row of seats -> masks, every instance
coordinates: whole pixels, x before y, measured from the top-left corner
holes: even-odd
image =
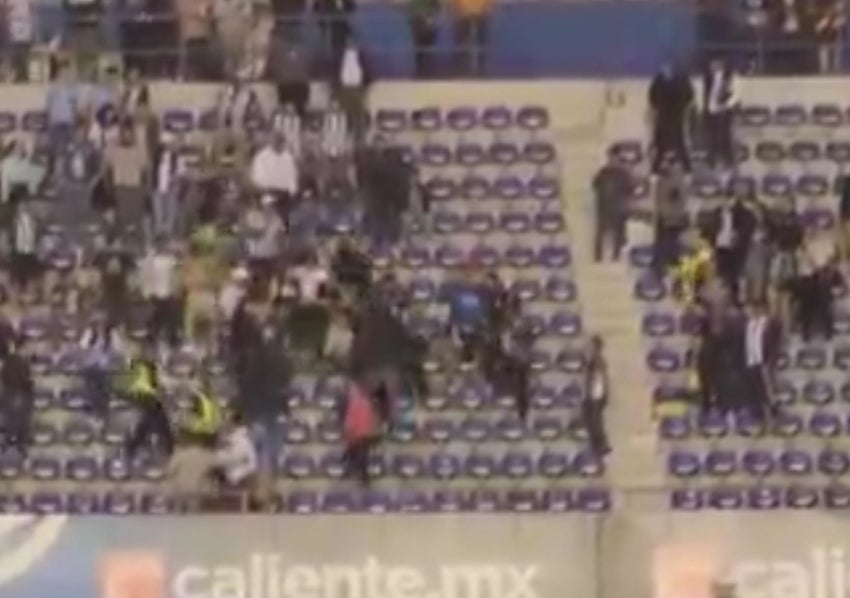
[[[477,212],[463,213],[441,210],[433,214],[431,226],[433,232],[446,235],[465,233],[469,233],[482,235],[495,232],[501,232],[513,234],[520,234],[532,232],[543,234],[555,234],[564,231],[564,218],[559,212],[545,211],[531,213],[524,211],[510,211],[497,214],[490,212]]]
[[[850,418],[846,414],[823,411],[817,411],[806,417],[800,414],[785,411],[772,418],[769,423],[762,422],[752,414],[737,414],[733,423],[724,416],[719,414],[704,415],[695,422],[691,422],[687,418],[673,417],[664,417],[659,424],[659,434],[664,439],[674,441],[696,439],[720,439],[733,435],[749,439],[767,436],[778,438],[794,438],[807,434],[820,439],[831,439],[850,434]]]
[[[670,507],[675,510],[692,511],[705,510],[752,509],[756,510],[785,508],[796,509],[845,509],[850,507],[850,489],[840,486],[833,486],[825,488],[817,488],[796,486],[782,487],[759,486],[750,488],[677,489],[670,494]]]
[[[815,141],[794,141],[787,144],[773,140],[765,140],[752,143],[752,148],[744,143],[735,143],[735,157],[738,162],[745,162],[753,158],[759,161],[772,164],[782,162],[786,160],[804,163],[825,159],[842,164],[850,162],[850,141],[828,141],[822,144]],[[649,149],[640,141],[622,141],[614,143],[608,151],[627,164],[636,165],[649,158]],[[704,161],[708,154],[703,150],[695,150],[692,155],[693,159],[698,162]]]
[[[612,505],[612,497],[607,490],[596,488],[569,489],[554,488],[543,490],[516,489],[463,491],[451,490],[423,491],[419,490],[405,490],[394,492],[372,489],[358,492],[339,490],[325,492],[301,491],[292,492],[283,497],[277,507],[281,511],[294,514],[329,513],[382,513],[395,512],[410,513],[433,512],[528,512],[532,511],[559,512],[571,511],[596,513],[608,511]],[[25,512],[40,514],[52,514],[56,513],[125,515],[130,514],[165,514],[180,511],[180,506],[167,496],[157,494],[116,492],[100,494],[37,492],[31,495],[0,494],[0,513],[11,514]]]
[[[398,267],[416,269],[431,267],[452,268],[462,267],[472,263],[487,268],[494,268],[502,266],[520,269],[536,267],[557,270],[565,268],[571,264],[572,256],[570,249],[565,245],[552,243],[531,245],[515,243],[506,246],[482,244],[472,247],[463,247],[449,243],[440,243],[433,246],[422,243],[403,247],[397,254],[390,249],[376,250],[373,254],[373,261],[378,268]]]
[[[417,479],[447,480],[466,479],[487,480],[497,478],[525,479],[537,476],[554,479],[561,479],[568,476],[599,477],[604,473],[604,463],[589,451],[583,450],[573,454],[548,451],[536,456],[519,450],[501,454],[478,452],[464,455],[442,452],[400,454],[385,458],[376,454],[370,462],[370,473],[376,478],[387,476],[408,480]],[[128,462],[121,458],[89,456],[73,456],[66,459],[43,452],[27,459],[7,454],[0,461],[0,480],[8,482],[29,479],[43,482],[65,480],[76,482],[108,481],[113,482],[130,481],[159,482],[166,478],[166,464],[154,461]],[[291,452],[287,448],[277,464],[277,476],[292,479],[342,479],[345,475],[345,464],[341,451],[327,452],[319,456],[308,453]]]
[[[529,131],[536,131],[547,128],[550,123],[549,113],[545,108],[538,106],[525,106],[515,109],[504,106],[492,106],[480,108],[468,106],[461,106],[445,109],[433,106],[409,110],[399,109],[379,109],[374,115],[374,123],[377,129],[385,133],[397,133],[405,131],[432,132],[445,128],[459,132],[481,129],[496,131],[517,128]]]
[[[523,163],[538,166],[554,163],[556,155],[554,146],[547,142],[533,141],[520,145],[511,142],[503,141],[486,145],[470,142],[461,143],[454,147],[439,143],[427,143],[417,147],[405,146],[397,146],[402,153],[405,162],[430,167],[440,167],[454,165],[469,167],[488,165],[507,167]]]
[[[727,449],[717,449],[704,453],[682,449],[677,449],[668,456],[668,473],[679,478],[691,478],[702,475],[724,477],[739,474],[744,474],[756,477],[764,477],[776,474],[790,475],[807,475],[815,472],[829,476],[841,476],[850,472],[850,457],[847,452],[835,449],[825,449],[812,453],[803,450],[791,449],[776,451],[757,449],[738,451]]]
[[[480,413],[484,409],[476,409],[477,416],[454,417],[448,416],[434,416],[426,418],[419,422],[405,421],[395,422],[387,437],[389,441],[398,444],[436,444],[454,442],[484,443],[492,441],[499,442],[519,442],[527,440],[555,441],[572,438],[570,427],[562,417],[536,415],[527,425],[516,418],[506,414],[505,410],[515,408],[514,401],[510,396],[510,405],[500,404],[499,420],[492,421]],[[36,422],[32,429],[32,444],[37,447],[68,446],[83,447],[99,442],[109,445],[120,445],[126,437],[127,429],[123,424],[113,424],[103,427],[88,419],[75,418],[60,426],[43,420]],[[299,445],[315,443],[339,445],[342,440],[342,429],[338,420],[323,419],[314,423],[298,419],[288,419],[279,424],[278,428],[282,439],[286,444]]]
[[[556,178],[538,174],[526,179],[514,175],[500,173],[491,178],[470,174],[460,178],[451,178],[446,176],[436,175],[424,181],[423,188],[431,199],[449,201],[455,199],[460,199],[476,201],[495,199],[510,201],[528,198],[540,200],[553,200],[558,198],[560,193],[560,186]]]
[[[773,107],[761,105],[745,105],[737,113],[737,123],[747,127],[759,128],[767,126],[780,126],[795,127],[810,124],[825,127],[839,127],[850,122],[850,107],[844,107],[830,103],[817,103],[809,107],[802,104],[784,104]]]
[[[759,178],[739,175],[733,179],[731,184],[720,178],[711,175],[701,176],[694,176],[690,184],[690,193],[697,198],[707,200],[715,200],[726,196],[728,189],[738,187],[749,189],[758,195],[768,199],[780,199],[797,196],[809,199],[817,199],[840,194],[846,176],[840,175],[833,178],[813,173],[799,173],[793,176],[782,173],[768,173]],[[638,199],[649,198],[652,187],[650,181],[646,178],[637,177],[633,187],[633,195]]]
[[[780,353],[775,364],[775,370],[782,372],[790,369],[813,371],[828,370],[836,368],[843,371],[850,371],[850,346],[843,346],[830,349],[812,346],[798,349],[793,356],[786,353]],[[681,369],[691,362],[689,349],[678,349],[667,346],[656,346],[650,350],[646,360],[651,370],[658,372],[669,372]],[[806,383],[817,387],[818,383],[814,380]],[[813,394],[822,394],[817,391]]]

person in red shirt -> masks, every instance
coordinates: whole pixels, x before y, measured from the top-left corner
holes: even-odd
[[[369,462],[371,451],[377,441],[379,426],[379,419],[376,409],[368,392],[361,384],[355,382],[350,385],[346,401],[343,420],[343,432],[346,445],[344,457],[348,475],[356,477],[365,485],[369,485]]]

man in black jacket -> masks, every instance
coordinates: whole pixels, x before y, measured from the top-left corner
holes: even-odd
[[[30,442],[30,432],[35,388],[28,356],[15,346],[4,361],[0,375],[4,395],[2,399],[2,417],[4,421],[4,429],[6,433],[6,445],[17,449],[20,453],[25,454]]]
[[[690,172],[691,164],[686,142],[686,127],[692,109],[694,97],[693,88],[687,74],[679,71],[668,64],[653,78],[649,91],[649,105],[651,110],[653,127],[653,160],[652,169],[656,174],[668,154],[672,153],[686,172]]]

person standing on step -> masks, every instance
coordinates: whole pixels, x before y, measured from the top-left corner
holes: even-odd
[[[583,399],[581,409],[582,422],[587,431],[590,448],[597,456],[604,456],[610,452],[610,446],[604,424],[604,411],[608,403],[610,391],[610,383],[607,360],[604,355],[604,344],[601,336],[595,335],[591,338],[587,356],[587,362],[585,373]]]
[[[596,203],[596,227],[594,247],[595,261],[600,262],[603,258],[603,250],[606,239],[610,236],[613,244],[613,260],[618,260],[623,247],[626,243],[626,222],[628,217],[629,205],[633,191],[633,180],[627,169],[612,152],[609,156],[608,162],[597,172],[592,182]]]
[[[666,64],[652,80],[649,91],[649,103],[653,133],[652,140],[652,171],[657,175],[662,164],[669,154],[673,154],[688,174],[692,168],[686,141],[686,128],[692,109],[694,98],[693,88],[687,74],[681,72],[670,64]]]
[[[731,171],[736,163],[732,128],[734,115],[740,103],[738,79],[734,72],[719,59],[712,59],[703,75],[703,99],[704,123],[709,165],[713,168],[721,166]]]

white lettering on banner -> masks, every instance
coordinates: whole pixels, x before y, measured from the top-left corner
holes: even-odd
[[[171,586],[175,598],[540,598],[534,585],[539,572],[536,566],[520,566],[496,564],[440,566],[430,575],[416,567],[387,565],[372,557],[367,558],[363,565],[340,565],[318,566],[301,564],[284,565],[277,554],[253,554],[242,567],[232,563],[209,567],[203,567],[196,564],[181,568],[174,574]]]
[[[806,559],[758,560],[750,559],[736,562],[731,567],[729,580],[734,586],[736,598],[847,598],[850,594],[850,582],[847,553],[843,547],[814,547]]]

